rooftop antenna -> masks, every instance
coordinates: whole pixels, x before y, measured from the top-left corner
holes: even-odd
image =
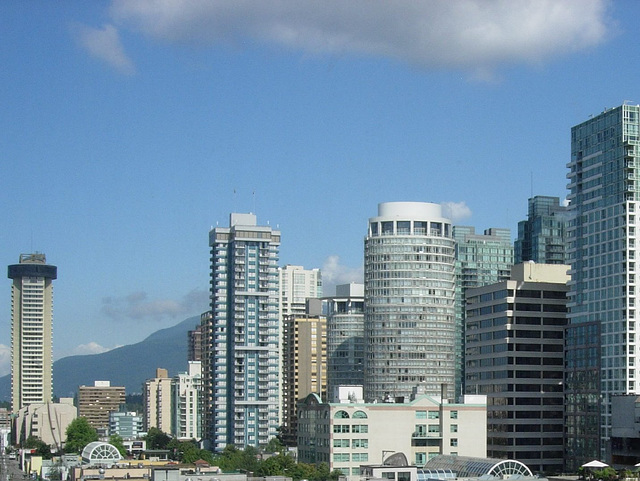
[[[256,214],[257,214],[256,208],[255,191],[254,189],[252,193],[253,207],[253,213]]]
[[[233,192],[233,212],[237,212],[236,208],[237,206],[237,201],[236,190],[234,187]]]

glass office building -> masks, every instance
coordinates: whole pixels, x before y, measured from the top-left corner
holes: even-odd
[[[518,237],[514,243],[515,251],[515,263],[517,264],[528,261],[545,264],[565,264],[565,245],[567,214],[567,207],[560,205],[559,197],[539,196],[528,199],[528,219],[518,222]]]

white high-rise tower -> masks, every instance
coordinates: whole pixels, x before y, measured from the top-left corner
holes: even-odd
[[[23,407],[31,404],[52,402],[52,366],[53,362],[52,349],[53,291],[52,281],[57,278],[57,266],[47,265],[45,255],[40,253],[33,254],[20,254],[19,264],[8,265],[8,277],[13,280],[11,304],[12,323],[11,342],[11,364],[12,410],[16,412]]]
[[[368,233],[365,239],[365,352],[364,393],[366,400],[403,397],[408,398],[419,383],[427,394],[439,396],[443,385],[453,394],[456,366],[455,275],[455,244],[450,220],[443,217],[440,205],[416,202],[391,202],[379,204],[377,217],[369,218]]]

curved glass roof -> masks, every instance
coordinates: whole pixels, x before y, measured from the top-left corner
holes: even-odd
[[[116,447],[110,444],[96,441],[88,444],[82,451],[82,456],[83,462],[91,464],[109,463],[116,462],[122,459],[122,457]]]
[[[450,455],[440,455],[433,458],[426,463],[424,467],[424,471],[431,470],[449,470],[455,473],[458,478],[465,477],[479,477],[488,475],[500,478],[509,478],[513,476],[518,476],[533,477],[533,474],[525,464],[515,460],[505,460],[489,458],[479,458]]]

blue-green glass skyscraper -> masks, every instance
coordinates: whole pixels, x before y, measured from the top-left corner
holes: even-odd
[[[536,196],[528,200],[528,219],[518,222],[518,237],[514,244],[515,263],[517,264],[528,261],[545,264],[565,264],[567,207],[560,204],[559,197],[542,196]]]
[[[569,220],[567,227],[568,248],[567,252],[571,278],[569,293],[569,323],[566,340],[565,402],[566,449],[565,458],[571,470],[592,459],[610,460],[609,441],[611,434],[611,420],[610,403],[612,394],[640,394],[640,385],[637,376],[640,357],[640,350],[637,344],[636,300],[637,292],[636,254],[638,238],[637,221],[640,197],[640,105],[623,105],[606,110],[571,129],[571,159],[568,164]]]

